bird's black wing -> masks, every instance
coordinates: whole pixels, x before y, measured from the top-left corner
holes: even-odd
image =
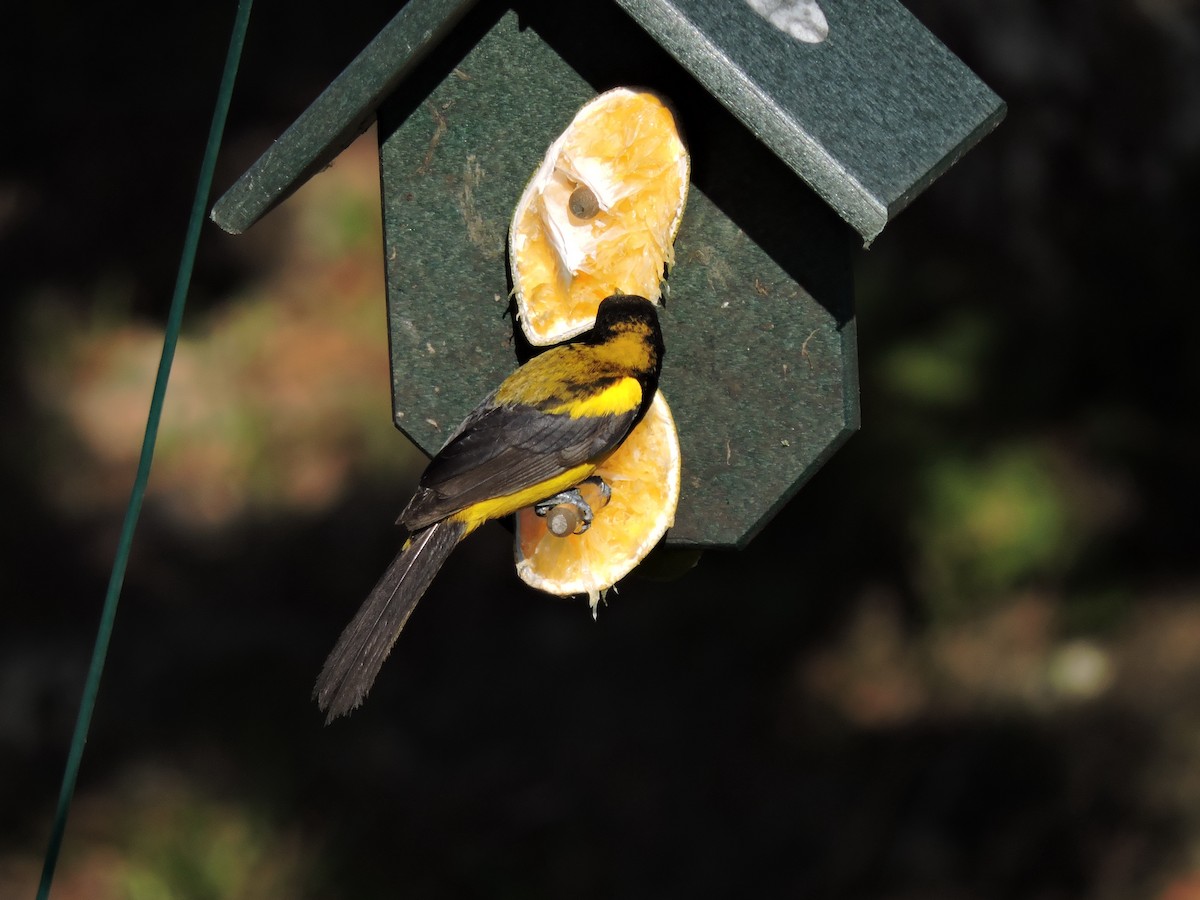
[[[421,478],[417,492],[398,520],[411,530],[419,529],[479,502],[524,490],[606,453],[620,444],[634,424],[637,410],[608,415],[572,417],[568,415],[547,413],[530,406],[497,406],[488,401],[473,411],[430,464]]]

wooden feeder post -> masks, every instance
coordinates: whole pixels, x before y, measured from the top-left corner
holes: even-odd
[[[661,383],[679,427],[683,465],[681,496],[669,547],[740,547],[760,529],[859,425],[851,265],[860,244],[869,244],[904,206],[1001,120],[1004,104],[895,0],[818,0],[829,31],[821,43],[804,43],[754,10],[749,0],[585,0],[573,3],[412,0],[218,203],[212,217],[226,231],[241,232],[328,163],[378,117],[394,414],[397,426],[427,453],[435,453],[464,415],[515,367],[519,348],[509,310],[506,229],[521,192],[548,147],[587,100],[614,85],[646,86],[672,101],[692,155],[692,191],[678,240],[663,322],[667,354]]]

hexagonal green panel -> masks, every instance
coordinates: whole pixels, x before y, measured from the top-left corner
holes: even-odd
[[[851,268],[858,237],[822,200],[617,8],[588,4],[586,16],[539,4],[523,15],[475,10],[379,110],[389,318],[396,423],[424,451],[434,453],[465,414],[528,354],[507,313],[509,281],[505,249],[508,223],[522,189],[548,147],[581,105],[598,92],[620,84],[643,85],[665,94],[675,105],[693,156],[693,183],[662,319],[667,350],[662,385],[679,427],[683,459],[681,499],[669,546],[742,546],[858,425]]]

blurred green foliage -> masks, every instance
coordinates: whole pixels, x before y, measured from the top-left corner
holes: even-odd
[[[88,834],[87,852],[91,858],[80,860],[78,853],[67,862],[105,876],[86,887],[92,900],[247,900],[265,897],[302,897],[312,879],[313,864],[295,833],[255,811],[254,804],[213,796],[204,787],[175,773],[153,768],[136,769],[120,784],[118,793],[102,802],[86,802],[79,815],[83,832]],[[118,862],[105,864],[104,858],[110,855]],[[62,887],[70,892],[70,881]]]
[[[879,361],[873,364],[878,380],[895,401],[920,409],[951,411],[979,402],[981,389],[980,382],[985,356],[994,340],[995,324],[986,320],[978,311],[957,313],[928,334],[887,348]]]
[[[917,580],[936,618],[955,618],[979,612],[1035,579],[1061,575],[1070,567],[1080,534],[1046,453],[1033,446],[1006,446],[982,459],[939,458],[930,462],[921,479],[921,502],[910,520]]]

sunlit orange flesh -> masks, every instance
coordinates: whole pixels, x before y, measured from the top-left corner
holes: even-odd
[[[510,230],[510,255],[519,319],[529,341],[536,345],[554,344],[591,328],[600,300],[614,293],[637,294],[656,301],[660,297],[664,273],[673,261],[673,244],[686,203],[690,162],[671,111],[656,94],[619,87],[599,96],[585,106],[549,150],[518,203]],[[592,190],[600,209],[592,218],[579,218],[570,211],[569,198],[581,184]]]
[[[680,455],[676,428],[665,398],[659,391],[643,421],[597,471],[611,489],[611,500],[603,507],[596,499],[597,493],[585,485],[585,497],[593,507],[594,519],[590,528],[582,534],[557,537],[548,531],[545,518],[538,517],[530,507],[518,512],[515,548],[517,574],[532,587],[561,596],[587,595],[594,609],[604,592],[625,576],[657,545],[673,522],[679,495]]]

